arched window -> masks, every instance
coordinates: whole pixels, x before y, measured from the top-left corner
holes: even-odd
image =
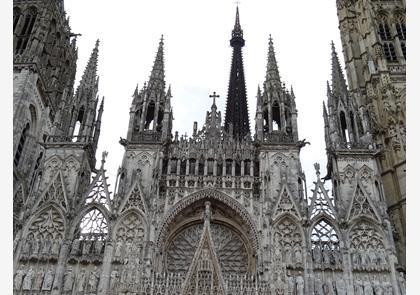
[[[278,102],[276,101],[273,105],[272,109],[273,123],[273,131],[278,130],[280,130],[282,126],[281,127],[280,114],[280,108]]]
[[[214,159],[211,158],[207,160],[207,175],[213,175],[214,173]]]
[[[17,25],[21,16],[21,12],[20,8],[16,7],[13,10],[13,30],[15,33],[16,27]]]
[[[204,167],[205,163],[204,158],[200,158],[198,165],[198,175],[204,175]]]
[[[381,201],[384,201],[383,195],[380,187],[378,181],[375,181],[375,185],[376,191],[378,196]]]
[[[87,212],[83,217],[80,222],[78,231],[78,235],[80,239],[89,240],[103,240],[107,237],[108,231],[108,227],[107,222],[103,214],[97,208],[93,208],[93,209]]]
[[[393,62],[397,61],[397,58],[394,46],[395,45],[391,42],[384,42],[383,45],[384,53],[386,58],[388,62]]]
[[[166,175],[168,171],[167,172],[168,168],[169,160],[168,158],[164,158],[162,162],[162,174]]]
[[[340,113],[340,120],[341,130],[342,136],[344,140],[346,143],[349,142],[349,137],[347,125],[345,113],[342,110]]]
[[[312,249],[318,246],[321,250],[328,249],[330,250],[339,249],[339,239],[337,234],[335,230],[331,224],[325,219],[322,219],[313,227],[311,235]]]
[[[18,38],[15,50],[15,54],[22,54],[26,47],[35,22],[37,16],[37,12],[36,8],[32,7],[30,8],[29,8],[25,16],[23,27],[18,35]]]
[[[267,132],[269,131],[268,118],[268,110],[266,109],[263,114],[263,132]]]
[[[406,45],[405,41],[401,41],[403,42],[400,42],[402,52],[405,59],[406,59]]]
[[[189,159],[189,175],[195,175],[195,171],[196,161],[194,158],[190,158],[192,159]]]
[[[33,171],[31,179],[30,187],[32,187],[32,185],[33,185],[37,175],[38,170],[41,160],[43,156],[43,152],[40,152],[40,153],[36,161]]]
[[[79,110],[77,118],[75,124],[73,132],[73,136],[74,136],[72,140],[74,142],[78,140],[78,136],[80,135],[81,131],[81,125],[83,121],[84,117],[84,106],[82,106]]]
[[[186,166],[187,162],[186,159],[182,159],[180,165],[180,173],[181,175],[185,175],[186,173]]]
[[[406,28],[405,21],[401,19],[394,25],[396,25],[396,29],[398,37],[399,37],[400,41],[406,40]]]
[[[226,159],[226,175],[232,175],[232,163],[233,163],[232,159]]]
[[[22,152],[24,148],[29,131],[30,127],[29,123],[27,123],[21,134],[21,135],[17,148],[14,158],[14,163],[17,167],[21,158]]]
[[[171,168],[170,166],[170,174],[176,174],[177,172],[177,160],[176,158],[172,158],[170,164]]]
[[[155,105],[154,101],[151,101],[148,106],[147,109],[146,113],[145,124],[144,129],[147,130],[153,130],[154,117],[155,109]]]
[[[217,160],[217,176],[222,176],[223,174],[223,160],[219,160],[218,162]]]
[[[241,159],[240,161],[239,159],[235,161],[235,176],[241,176]]]
[[[244,175],[249,176],[251,172],[251,161],[248,159],[244,161]]]
[[[391,34],[390,31],[388,24],[387,24],[385,19],[384,19],[382,20],[381,20],[378,26],[378,32],[382,40],[383,41],[387,41],[392,40]]]

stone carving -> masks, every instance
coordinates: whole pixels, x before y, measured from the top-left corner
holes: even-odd
[[[306,294],[304,292],[304,280],[302,276],[297,276],[296,279],[297,290],[296,295],[302,295]]]
[[[58,211],[54,207],[50,207],[50,208],[42,212],[37,216],[29,227],[28,236],[29,239],[37,239],[41,241],[45,241],[53,239],[62,240],[63,236],[64,228],[64,222],[62,217]],[[38,245],[35,246],[39,249]]]
[[[22,282],[25,274],[25,271],[21,268],[17,270],[14,279],[14,289],[16,290],[20,290],[22,286]]]
[[[358,278],[356,278],[354,282],[354,291],[355,289],[354,294],[357,295],[362,295],[364,294],[363,289],[363,285],[362,281]]]
[[[99,276],[97,272],[97,268],[96,267],[92,270],[91,270],[89,275],[87,287],[87,292],[96,292],[99,278]]]
[[[366,195],[360,187],[361,186],[357,186],[357,188],[355,194],[353,198],[352,206],[349,214],[349,218],[352,219],[361,216],[368,216],[377,219],[376,216],[375,212],[373,209],[371,204]]]
[[[337,295],[345,295],[347,294],[345,281],[341,278],[340,278],[336,281],[336,285]]]
[[[79,274],[77,281],[77,286],[76,291],[83,294],[86,282],[86,274],[85,270],[81,270],[81,272]]]
[[[53,282],[54,276],[53,270],[50,267],[47,272],[45,274],[42,286],[42,291],[51,290]]]
[[[38,205],[39,206],[44,203],[47,203],[48,201],[52,201],[56,203],[64,208],[67,208],[67,201],[65,191],[65,187],[63,184],[61,177],[61,172],[58,172],[55,178],[50,184]]]
[[[44,272],[42,268],[38,270],[35,276],[35,278],[32,286],[32,290],[41,290],[42,285],[44,277]]]
[[[403,272],[399,272],[398,277],[398,281],[401,293],[401,295],[405,295],[406,293],[406,284],[404,274]]]
[[[65,274],[64,279],[63,292],[65,292],[65,294],[71,293],[71,292],[73,289],[73,287],[75,276],[73,272],[72,267],[68,267],[68,268]]]
[[[31,267],[26,274],[23,280],[22,286],[22,290],[31,290],[33,277],[34,277],[34,272],[32,268],[33,267]]]
[[[114,270],[111,272],[110,281],[110,290],[113,291],[116,289],[116,285],[118,281],[119,277],[119,275],[118,271]]]

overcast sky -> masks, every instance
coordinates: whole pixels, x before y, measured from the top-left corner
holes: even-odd
[[[191,135],[194,120],[198,122],[199,128],[203,125],[206,111],[210,109],[212,102],[208,95],[214,91],[221,95],[216,104],[224,116],[232,52],[229,42],[234,24],[236,2],[223,0],[204,1],[200,0],[154,1],[125,0],[120,2],[99,0],[66,0],[65,5],[73,32],[82,34],[78,39],[79,57],[76,84],[77,86],[96,39],[100,40],[98,73],[100,77],[99,96],[105,96],[105,107],[98,150],[98,161],[103,150],[109,151],[106,167],[112,190],[118,166],[121,165],[124,149],[118,142],[120,137],[126,138],[132,95],[137,84],[141,87],[150,74],[161,34],[164,35],[165,70],[167,87],[171,84],[174,115],[174,130]],[[323,176],[326,171],[326,159],[321,101],[326,100],[326,81],[331,79],[331,40],[335,41],[341,62],[342,55],[335,4],[334,0],[322,1],[305,0],[295,1],[261,0],[257,1],[244,0],[239,3],[241,24],[246,42],[243,54],[251,130],[254,131],[257,85],[264,83],[268,46],[268,36],[272,35],[281,78],[288,88],[293,85],[298,112],[299,137],[312,143],[301,150],[301,162],[307,178],[308,189],[312,188],[316,178],[313,163],[320,162]]]

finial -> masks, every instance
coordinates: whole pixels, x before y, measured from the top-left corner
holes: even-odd
[[[216,103],[216,98],[220,97],[220,95],[217,95],[215,91],[214,91],[212,95],[209,95],[210,98],[213,98],[213,104],[215,107]]]
[[[314,167],[316,171],[317,178],[319,179],[320,177],[320,164],[318,163],[314,163]]]
[[[163,43],[164,39],[164,35],[162,34],[161,33],[160,43],[164,44]]]
[[[103,151],[102,154],[102,158],[101,162],[102,164],[102,168],[104,166],[106,157],[108,156],[108,152],[107,151]]]
[[[272,36],[273,35],[269,34],[269,45],[272,45],[273,44],[272,40],[273,42]]]

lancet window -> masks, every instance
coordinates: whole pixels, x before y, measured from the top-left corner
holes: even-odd
[[[37,16],[37,12],[36,8],[32,7],[30,8],[29,8],[25,16],[24,23],[22,28],[18,36],[18,37],[15,50],[15,54],[22,54],[26,47],[35,22]]]
[[[333,250],[339,248],[339,239],[337,234],[333,226],[325,219],[322,219],[313,227],[311,235],[312,249],[318,247],[321,249],[326,249]]]
[[[14,160],[14,164],[17,166],[19,164],[21,157],[26,141],[29,131],[30,127],[29,123],[27,123],[21,134],[21,136],[18,145],[15,155]]]

